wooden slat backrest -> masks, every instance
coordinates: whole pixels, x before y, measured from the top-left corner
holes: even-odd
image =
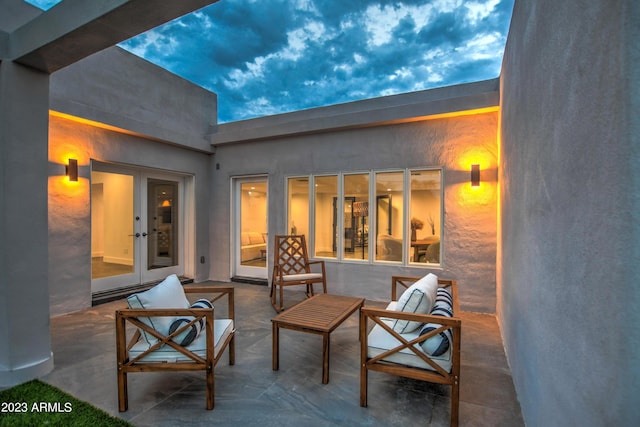
[[[275,237],[276,255],[277,253],[276,263],[281,270],[283,275],[287,275],[305,273],[310,273],[309,262],[305,235],[279,235]]]

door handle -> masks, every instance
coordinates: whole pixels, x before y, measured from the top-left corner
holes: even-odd
[[[131,237],[135,236],[136,238],[140,237],[140,233],[134,233],[136,234],[133,234],[127,235]]]
[[[144,237],[146,237],[148,234],[149,233],[143,232],[142,235]]]

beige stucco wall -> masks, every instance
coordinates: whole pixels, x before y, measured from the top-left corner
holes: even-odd
[[[388,300],[390,296],[390,277],[394,274],[424,275],[428,272],[458,280],[461,291],[461,305],[466,310],[493,313],[495,309],[495,272],[496,224],[498,185],[496,178],[498,155],[497,129],[499,113],[495,112],[390,125],[370,123],[370,127],[316,132],[310,134],[275,137],[267,141],[217,145],[213,161],[219,168],[212,167],[212,205],[210,231],[212,252],[211,279],[229,280],[231,263],[229,226],[231,219],[230,178],[263,173],[269,180],[269,236],[288,233],[286,221],[286,176],[298,175],[427,167],[443,168],[444,200],[443,263],[441,268],[391,266],[372,263],[340,263],[328,260],[326,264],[331,292],[342,294],[357,295],[379,300]],[[469,181],[472,162],[481,163],[483,183],[478,191],[472,191]],[[250,123],[232,125],[238,136],[242,134],[241,127],[253,128]],[[286,122],[284,117],[274,117],[275,121]],[[223,135],[225,125],[220,125]],[[310,118],[316,112],[309,111]],[[269,249],[274,245],[270,239]],[[294,127],[289,121],[288,128]]]

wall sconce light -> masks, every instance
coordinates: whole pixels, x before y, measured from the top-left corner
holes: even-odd
[[[69,158],[68,163],[65,167],[66,174],[71,182],[77,182],[78,180],[78,160]]]
[[[478,164],[475,164],[471,165],[471,185],[472,187],[476,187],[480,186],[480,165]]]

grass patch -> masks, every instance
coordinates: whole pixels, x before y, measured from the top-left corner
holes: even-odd
[[[131,427],[131,424],[119,418],[113,416],[85,402],[79,400],[57,388],[38,380],[33,380],[8,389],[0,391],[0,426],[4,427],[27,426],[116,426]]]

